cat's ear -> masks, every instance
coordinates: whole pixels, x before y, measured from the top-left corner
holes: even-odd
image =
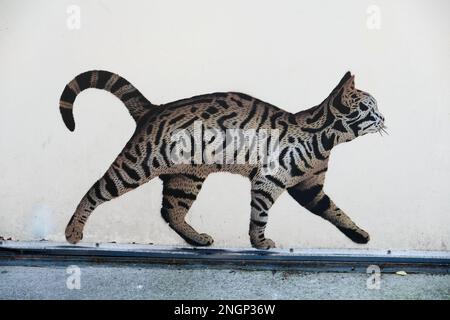
[[[330,96],[332,100],[333,107],[338,110],[341,114],[347,114],[351,112],[351,105],[347,104],[348,99],[346,97],[350,96],[353,92],[355,88],[354,80],[354,76],[349,72],[347,72],[336,87],[332,92]]]
[[[354,75],[351,75],[350,71],[348,71],[343,77],[340,81],[338,85],[334,88],[333,92],[338,92],[340,89],[344,87],[347,90],[354,90],[355,86],[354,81]]]
[[[350,75],[352,76],[345,82],[344,86],[345,90],[352,91],[356,90],[355,89],[355,80],[354,82],[355,77],[354,75]]]

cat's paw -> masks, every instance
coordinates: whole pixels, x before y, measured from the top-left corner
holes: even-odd
[[[180,232],[175,229],[174,229],[185,241],[191,245],[196,246],[210,246],[214,241],[214,239],[209,235],[205,233],[198,234],[198,233],[191,234],[187,234]]]
[[[210,246],[212,243],[213,245],[214,240],[211,236],[205,233],[201,233],[197,239],[196,240],[197,244],[195,245],[200,246]]]
[[[357,243],[364,244],[368,243],[370,240],[370,235],[365,231],[361,229],[357,230],[356,229],[355,236],[355,240],[352,241],[355,241]]]
[[[349,238],[354,242],[360,244],[365,244],[369,242],[370,238],[369,234],[365,231],[361,229],[348,229],[340,228],[341,231]]]
[[[252,245],[254,248],[267,250],[268,249],[274,248],[276,247],[274,241],[273,241],[270,239],[265,239],[263,240],[258,242],[252,243]]]
[[[82,240],[83,236],[82,228],[75,226],[69,224],[66,228],[65,232],[65,236],[67,241],[72,244],[75,244]]]

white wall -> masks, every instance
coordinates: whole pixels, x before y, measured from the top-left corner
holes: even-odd
[[[130,81],[154,103],[162,103],[202,93],[233,90],[245,92],[293,112],[312,106],[322,101],[347,69],[356,74],[356,85],[376,96],[390,132],[389,136],[370,135],[337,147],[332,155],[326,189],[338,205],[371,234],[372,240],[365,248],[418,249],[448,250],[450,243],[450,201],[449,192],[450,170],[450,80],[449,1],[239,1],[235,0],[149,1],[24,1],[2,0],[0,6],[0,236],[23,240],[38,239],[63,240],[64,227],[83,194],[103,174],[133,132],[134,123],[121,102],[108,93],[95,90],[86,91],[78,97],[75,106],[76,131],[72,133],[65,128],[58,110],[59,96],[66,83],[79,73],[91,69],[104,69],[119,73]],[[161,183],[156,180],[98,208],[91,217],[85,232],[85,241],[110,241],[184,245],[183,241],[160,218]],[[249,182],[241,177],[228,174],[216,174],[208,178],[188,218],[199,231],[213,234],[216,247],[248,247]],[[267,233],[281,247],[313,247],[346,248],[358,247],[327,222],[307,212],[285,193],[272,208]],[[73,3],[81,8],[81,29],[68,30],[66,9]],[[381,9],[381,29],[367,28],[367,7],[374,4]]]

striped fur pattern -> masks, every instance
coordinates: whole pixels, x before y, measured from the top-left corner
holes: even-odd
[[[101,204],[136,188],[158,176],[163,182],[162,216],[172,229],[192,245],[205,246],[212,244],[214,240],[210,235],[198,232],[185,221],[185,217],[201,189],[203,183],[209,174],[221,171],[239,174],[249,178],[251,182],[251,208],[249,234],[251,243],[256,248],[267,249],[275,247],[274,242],[266,237],[264,232],[268,219],[268,211],[281,193],[286,190],[299,204],[315,214],[329,221],[356,243],[368,243],[369,234],[357,226],[326,194],[323,189],[330,153],[334,146],[365,134],[379,131],[384,128],[384,118],[378,110],[375,99],[369,94],[354,88],[354,77],[348,72],[327,98],[317,106],[294,114],[245,94],[234,92],[206,94],[161,105],[153,105],[138,90],[122,77],[106,71],[89,71],[79,75],[65,87],[60,100],[60,110],[66,126],[73,132],[75,125],[72,110],[76,95],[88,88],[96,88],[109,91],[122,100],[137,124],[134,134],[103,176],[87,192],[81,200],[67,226],[65,234],[68,242],[76,243],[82,239],[84,226],[92,211]],[[260,164],[172,164],[167,153],[171,135],[179,129],[189,129],[199,119],[205,128],[232,129],[278,129],[280,133],[279,170],[273,175],[264,173]]]

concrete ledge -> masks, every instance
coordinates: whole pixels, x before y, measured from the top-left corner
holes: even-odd
[[[340,250],[324,249],[274,249],[267,251],[247,248],[243,249],[198,248],[188,247],[167,247],[151,245],[100,243],[95,244],[85,243],[78,245],[43,241],[35,242],[7,241],[0,241],[0,265],[39,265],[81,263],[94,263],[133,264],[159,264],[180,265],[192,267],[220,267],[256,270],[289,270],[317,272],[366,272],[368,265],[378,265],[383,273],[391,273],[401,270],[411,273],[450,273],[450,251],[396,251],[345,249]]]

